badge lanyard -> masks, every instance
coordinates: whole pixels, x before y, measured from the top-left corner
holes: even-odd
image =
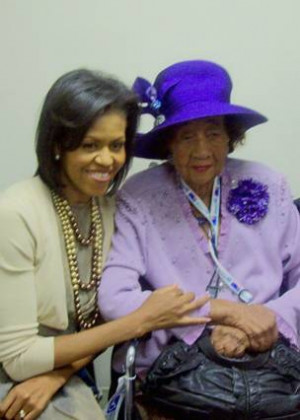
[[[202,215],[206,219],[210,226],[209,233],[209,251],[218,273],[222,281],[234,294],[238,296],[240,300],[246,303],[250,303],[252,301],[253,297],[249,290],[243,288],[235,281],[231,275],[220,263],[217,256],[218,242],[220,213],[221,191],[221,182],[220,177],[216,177],[214,181],[211,202],[210,211],[205,204],[189,186],[181,178],[181,185],[186,196],[190,202]]]

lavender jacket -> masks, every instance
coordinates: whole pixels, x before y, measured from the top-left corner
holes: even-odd
[[[99,305],[105,318],[109,320],[120,317],[134,310],[142,304],[151,292],[149,290],[176,283],[185,291],[193,291],[198,296],[203,295],[214,271],[214,266],[208,250],[208,243],[192,214],[190,206],[179,184],[173,167],[166,163],[138,174],[129,179],[119,194],[116,221],[116,232],[113,238],[113,246],[107,262],[99,292]],[[251,291],[254,297],[253,303],[264,304],[276,312],[279,330],[295,345],[299,346],[300,324],[300,217],[293,203],[289,189],[283,176],[261,164],[234,159],[228,159],[222,175],[221,224],[218,250],[219,260],[241,285]],[[249,178],[267,185],[270,198],[267,215],[256,224],[250,225],[241,223],[225,208],[230,189],[240,180]],[[204,326],[193,326],[153,332],[151,338],[140,345],[136,364],[139,370],[148,369],[173,334],[191,344],[201,335]],[[124,346],[115,353],[114,366],[116,370],[121,371],[125,359]],[[237,297],[226,288],[222,288],[219,298],[236,301]],[[209,303],[199,310],[194,315],[209,315]]]

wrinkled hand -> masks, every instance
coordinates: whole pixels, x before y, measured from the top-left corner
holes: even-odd
[[[57,378],[55,375],[49,374],[50,375],[45,374],[28,379],[12,388],[4,399],[0,403],[0,418],[7,419],[18,419],[20,418],[18,413],[22,410],[26,413],[25,420],[33,420],[38,418],[38,417],[46,407],[53,396],[62,385],[61,378]]]
[[[275,313],[268,308],[262,305],[248,305],[240,304],[239,313],[237,317],[233,316],[234,323],[237,327],[242,329],[248,336],[250,343],[250,348],[254,351],[262,352],[271,348],[278,338],[278,332]]]
[[[221,300],[216,299],[211,301],[211,318],[214,323],[235,327],[245,332],[249,338],[251,350],[261,352],[265,351],[271,348],[273,344],[277,341],[278,333],[275,313],[271,310],[263,305],[253,304],[249,305]]]
[[[241,330],[237,328],[226,326],[220,326],[215,327],[212,331],[211,336],[211,342],[214,348],[217,352],[223,356],[227,357],[234,358],[242,357],[246,350],[250,346],[250,342],[247,335]]]
[[[179,326],[194,325],[204,324],[205,323],[210,322],[210,318],[202,317],[194,317],[187,315],[190,313],[199,308],[209,301],[209,297],[205,296],[196,300],[193,292],[185,293],[175,285],[173,285],[158,289],[152,293],[144,303],[138,310],[141,317],[147,325],[146,328],[148,332],[152,330],[168,328]]]

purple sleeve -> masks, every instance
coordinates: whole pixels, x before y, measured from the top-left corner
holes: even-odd
[[[289,339],[292,344],[299,346],[300,322],[300,216],[291,198],[290,190],[284,180],[281,187],[281,196],[277,203],[278,217],[278,229],[280,230],[281,258],[283,265],[284,278],[283,285],[283,292],[280,297],[271,301],[266,305],[276,313],[278,326],[280,332]]]
[[[118,318],[127,314],[137,309],[147,298],[151,293],[151,291],[142,289],[139,279],[145,275],[146,269],[146,227],[143,214],[134,206],[124,192],[119,194],[117,202],[116,225],[116,230],[112,240],[112,247],[107,260],[102,277],[101,284],[98,293],[98,301],[99,307],[105,319],[110,320]]]

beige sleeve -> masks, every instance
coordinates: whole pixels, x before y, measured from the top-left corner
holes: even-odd
[[[37,242],[29,221],[20,212],[7,204],[1,203],[0,208],[0,336],[0,361],[8,375],[14,380],[19,381],[52,370],[54,366],[54,337],[45,338],[38,335],[37,306],[35,284],[35,273]]]

